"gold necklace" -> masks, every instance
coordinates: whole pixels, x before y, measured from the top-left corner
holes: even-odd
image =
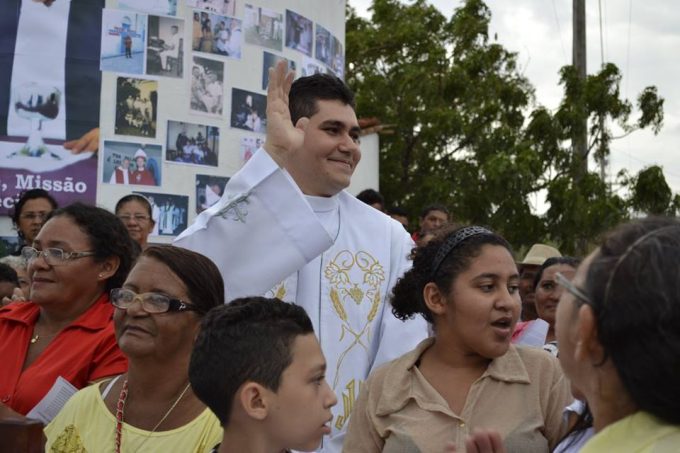
[[[30,344],[34,344],[39,341],[38,340],[42,338],[46,338],[48,339],[52,338],[59,333],[59,331],[48,335],[43,335],[41,338],[41,335],[37,333],[35,333],[35,335],[31,337],[30,342]]]
[[[124,419],[124,409],[128,394],[128,382],[126,378],[123,384],[117,405],[117,410],[116,417],[117,421],[116,428],[116,441],[115,445],[116,449],[116,453],[120,452],[120,449],[122,437],[122,426]],[[159,421],[147,435],[145,439],[140,444],[134,452],[138,452],[141,448],[151,436],[166,419],[179,403],[190,387],[192,385],[188,382],[186,386],[172,405]]]

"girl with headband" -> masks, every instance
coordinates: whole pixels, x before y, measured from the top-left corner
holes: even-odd
[[[446,445],[454,445],[457,451],[470,451],[481,430],[498,445],[497,451],[520,452],[550,452],[562,434],[562,410],[571,400],[569,387],[556,359],[542,350],[519,347],[510,343],[512,333],[519,316],[521,303],[518,291],[519,275],[509,244],[500,236],[485,228],[472,226],[442,232],[428,244],[414,250],[412,267],[395,286],[392,299],[393,313],[402,320],[421,315],[431,324],[434,336],[424,341],[414,350],[376,370],[363,385],[351,417],[343,451],[356,453],[388,451],[443,451]]]

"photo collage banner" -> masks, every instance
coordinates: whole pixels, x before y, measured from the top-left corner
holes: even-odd
[[[0,74],[6,81],[0,101],[0,189],[0,215],[8,215],[22,191],[34,188],[47,189],[62,205],[78,200],[112,208],[119,198],[134,191],[153,198],[157,237],[173,237],[191,222],[194,216],[218,201],[228,180],[262,145],[266,131],[266,91],[269,67],[284,59],[299,77],[321,72],[344,78],[344,43],[331,30],[344,31],[344,2],[334,2],[328,21],[312,20],[318,7],[316,1],[294,2],[294,11],[286,1],[209,0],[77,0],[50,2],[8,0],[11,5],[0,8],[0,12],[16,16],[16,30],[10,30],[11,42],[0,47],[0,57],[6,63]]]

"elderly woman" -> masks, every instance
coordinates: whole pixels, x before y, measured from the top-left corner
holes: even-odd
[[[124,282],[134,258],[132,242],[123,224],[111,213],[103,209],[77,203],[54,211],[33,240],[32,245],[23,248],[22,255],[28,262],[28,271],[31,279],[30,302],[10,304],[0,309],[0,356],[3,364],[0,368],[0,401],[21,414],[26,414],[41,400],[60,376],[77,388],[81,388],[96,380],[119,374],[127,369],[126,359],[117,346],[111,321],[113,310],[109,302],[108,291]]]
[[[131,194],[121,198],[117,203],[115,209],[115,213],[118,218],[122,220],[131,236],[139,245],[144,250],[148,245],[148,236],[153,231],[155,224],[152,214],[152,208],[148,199],[141,195],[135,194]]]
[[[193,344],[199,330],[202,316],[212,308],[224,303],[223,281],[217,267],[208,259],[194,252],[171,246],[149,246],[142,254],[122,287],[111,291],[111,302],[115,307],[114,322],[119,345],[129,360],[129,371],[106,382],[91,386],[74,395],[55,419],[46,428],[47,450],[61,451],[67,445],[74,451],[103,451],[128,452],[147,451],[207,452],[222,439],[222,429],[217,418],[194,394],[189,383],[188,368]]]
[[[22,246],[31,246],[34,239],[50,212],[57,208],[57,203],[53,197],[46,191],[42,189],[33,189],[27,191],[22,194],[19,200],[15,205],[12,217],[13,224],[19,235],[20,247],[11,255],[20,256]]]
[[[587,442],[581,453],[604,452],[676,452],[680,443],[680,281],[680,223],[673,219],[652,218],[623,225],[608,235],[600,246],[581,264],[572,282],[557,276],[565,290],[558,308],[556,332],[560,350],[559,358],[566,375],[584,394],[592,411],[595,436]]]
[[[568,385],[555,358],[540,350],[511,346],[512,331],[520,315],[519,277],[509,244],[501,237],[485,228],[473,226],[455,230],[445,229],[426,245],[414,250],[412,267],[394,287],[392,302],[394,314],[402,320],[420,314],[432,324],[435,335],[421,343],[416,349],[376,370],[365,383],[353,410],[343,451],[357,453],[389,451],[428,452],[442,451],[449,442],[462,452],[468,434],[479,428],[495,429],[509,452],[546,453],[557,443],[562,431],[562,409],[570,400]]]

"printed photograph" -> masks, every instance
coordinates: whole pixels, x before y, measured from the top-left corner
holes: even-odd
[[[326,65],[331,65],[332,56],[333,38],[330,32],[322,26],[317,23],[316,25],[315,40],[315,58]]]
[[[18,236],[0,236],[0,256],[3,257],[8,255],[18,250],[23,245],[23,241],[20,241]]]
[[[302,56],[302,62],[299,73],[300,77],[308,76],[316,74],[323,74],[327,73],[326,67],[318,61],[310,57]]]
[[[289,69],[296,72],[296,65],[295,61],[287,59],[284,57],[265,51],[263,53],[262,87],[263,90],[266,90],[268,85],[269,79],[269,73],[268,69],[271,67],[275,67],[278,62],[283,60],[287,61]]]
[[[166,161],[170,162],[200,165],[218,167],[219,136],[219,128],[217,127],[169,120],[167,130]]]
[[[201,9],[222,15],[235,16],[236,14],[236,0],[186,0],[186,6]]]
[[[229,179],[228,177],[208,175],[204,175],[196,174],[196,204],[195,211],[197,215],[212,206],[219,201],[224,191],[224,189]]]
[[[102,182],[112,184],[136,185],[161,186],[162,156],[162,145],[104,140]]]
[[[100,70],[105,71],[132,74],[144,74],[144,55],[146,43],[147,15],[133,12],[108,9],[104,9],[102,13],[101,50]]]
[[[335,37],[333,37],[332,57],[330,67],[331,71],[338,77],[341,79],[344,79],[344,73],[345,59],[343,47],[342,43]]]
[[[156,138],[156,122],[158,95],[158,82],[154,80],[147,80],[124,77],[117,77],[116,90],[115,134],[120,135],[138,136]]]
[[[245,4],[244,21],[243,25],[244,29],[246,43],[265,47],[273,50],[282,51],[283,35],[283,14],[275,11],[247,4]]]
[[[245,165],[255,153],[264,143],[264,139],[260,137],[252,136],[246,136],[241,138],[239,154],[241,162],[241,165]]]
[[[134,193],[142,195],[148,199],[152,208],[152,217],[155,223],[151,236],[176,236],[188,227],[188,196],[160,193],[139,192],[135,191]]]
[[[192,36],[192,48],[194,51],[220,55],[235,59],[241,59],[242,36],[241,25],[241,20],[229,17],[222,16],[205,12],[194,11],[193,15]]]
[[[184,48],[184,21],[177,19],[167,17],[149,16],[148,21],[147,53],[146,60],[146,74],[168,77],[178,78],[182,78],[183,74]]]
[[[177,0],[118,0],[118,9],[139,11],[149,13],[162,15],[177,16]]]
[[[222,115],[223,109],[224,62],[195,56],[194,55],[190,83],[190,110],[194,112],[204,113],[214,115]]]
[[[313,36],[313,25],[312,21],[290,10],[286,10],[286,33],[285,37],[286,43],[286,47],[299,51],[308,56],[312,56]]]
[[[261,94],[235,88],[232,88],[232,95],[231,120],[231,127],[262,133],[266,133],[266,96]]]

